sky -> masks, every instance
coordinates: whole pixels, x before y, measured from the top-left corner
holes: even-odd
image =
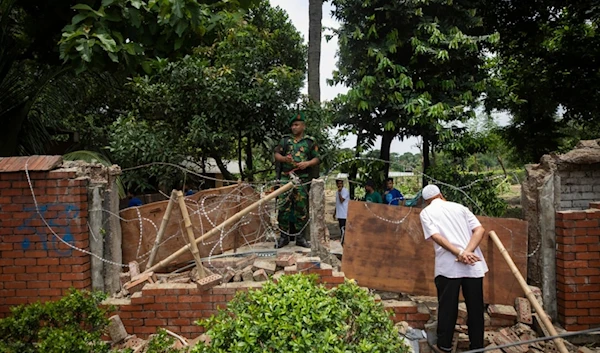
[[[321,49],[320,79],[321,97],[322,102],[335,98],[338,94],[347,92],[347,87],[338,85],[333,87],[328,85],[326,80],[332,77],[332,73],[335,69],[337,60],[336,54],[338,46],[337,38],[333,37],[328,43],[323,37]],[[290,19],[297,29],[303,36],[306,43],[308,40],[308,28],[309,24],[308,9],[308,0],[269,0],[272,6],[278,6],[286,11]],[[402,154],[406,152],[418,153],[419,150],[417,146],[418,138],[409,138],[404,141],[394,140],[391,146],[391,152],[396,152]],[[323,8],[323,14],[322,23],[323,27],[337,28],[339,24],[331,15],[332,6],[330,2],[325,2]],[[354,148],[356,143],[356,136],[353,135],[348,137],[341,147]],[[380,137],[375,143],[375,149],[379,149],[381,142]],[[305,82],[303,93],[307,94],[307,86]],[[328,33],[324,29],[323,34]]]

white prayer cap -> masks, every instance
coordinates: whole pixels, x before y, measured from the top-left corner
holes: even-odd
[[[422,196],[424,200],[428,200],[440,194],[440,190],[437,186],[433,184],[428,184],[430,185],[425,186],[422,191]]]

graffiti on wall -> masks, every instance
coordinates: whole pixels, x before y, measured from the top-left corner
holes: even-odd
[[[24,220],[23,224],[16,229],[20,230],[30,230],[32,234],[39,239],[42,244],[44,250],[51,251],[55,251],[60,256],[70,256],[73,251],[71,247],[61,249],[59,245],[63,242],[73,246],[74,244],[74,238],[70,230],[69,222],[79,218],[79,208],[72,204],[53,203],[39,206],[39,212],[53,231],[62,238],[62,241],[55,236],[48,228],[47,231],[39,231],[40,227],[36,227],[32,225],[33,221],[40,219],[35,207],[27,208],[24,209],[25,212],[32,212],[31,216]],[[32,240],[26,234],[24,239],[21,243],[22,249],[25,250],[30,249]],[[59,212],[54,217],[54,211]]]

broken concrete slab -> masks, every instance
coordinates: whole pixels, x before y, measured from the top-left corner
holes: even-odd
[[[262,269],[268,274],[271,275],[275,273],[277,265],[276,265],[274,261],[264,260],[260,259],[256,259],[258,260],[255,260],[252,267],[253,271],[256,271]]]
[[[109,318],[108,332],[110,337],[113,344],[117,344],[125,340],[129,336],[122,322],[121,318],[117,315],[114,315]]]
[[[488,307],[488,313],[492,319],[497,318],[506,319],[516,321],[517,317],[517,313],[514,307],[512,306],[496,304],[490,304]]]

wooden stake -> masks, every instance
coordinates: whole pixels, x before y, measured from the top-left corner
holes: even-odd
[[[195,244],[197,244],[221,231],[224,228],[237,222],[246,215],[256,208],[273,199],[279,195],[293,188],[295,183],[289,182],[264,198],[260,199],[234,215],[223,222],[211,230],[195,240]],[[175,252],[171,255],[150,268],[146,269],[145,272],[154,271],[164,267],[184,253],[191,244],[188,244]]]
[[[536,311],[538,313],[542,323],[547,329],[551,336],[557,336],[558,334],[542,307],[536,299],[533,293],[515,264],[505,248],[495,232],[490,230],[489,235],[490,237],[498,248],[514,275],[524,291],[526,296]],[[553,340],[557,347],[560,353],[569,353],[561,338],[554,338]]]
[[[154,262],[154,261],[158,248],[163,236],[170,218],[177,194],[176,195],[177,190],[173,189],[165,212],[158,232],[148,261],[146,265],[146,271],[150,268]]]
[[[193,256],[197,266],[198,278],[199,280],[207,276],[205,272],[197,245],[195,240],[196,240],[193,230],[192,225],[182,191],[177,191],[177,195],[180,208],[181,212],[188,237],[190,250]]]

